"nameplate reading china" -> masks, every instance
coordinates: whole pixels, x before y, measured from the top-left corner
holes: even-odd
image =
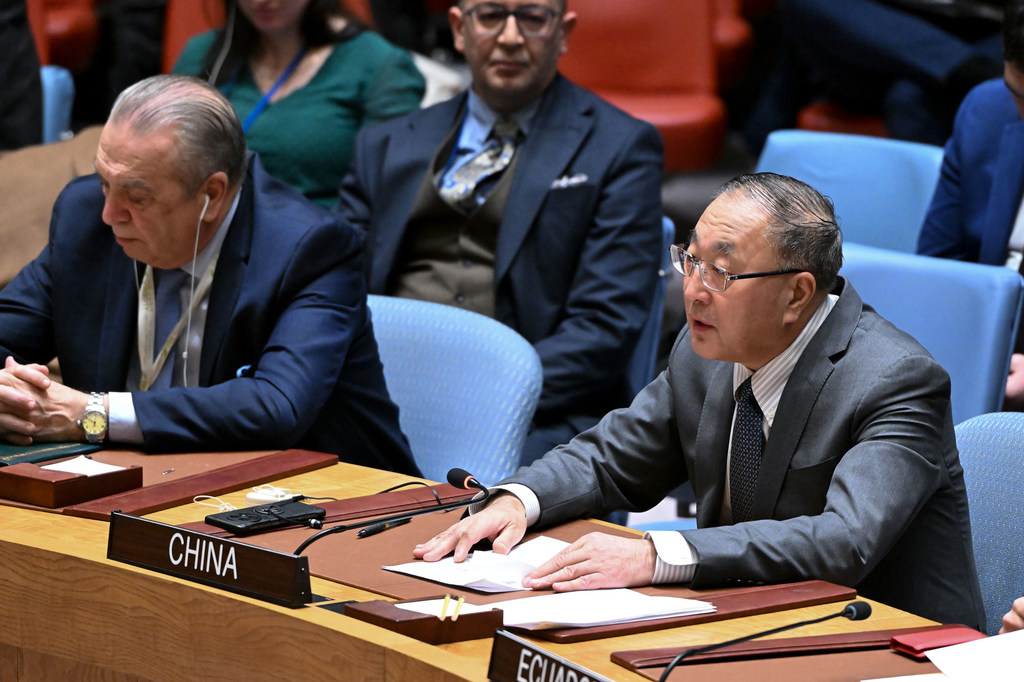
[[[297,608],[311,601],[310,577],[307,557],[283,553],[114,511],[111,515],[107,554],[108,558],[292,608]]]
[[[499,630],[495,632],[487,679],[497,682],[611,682],[606,678],[600,676],[536,646],[527,641],[504,630]]]

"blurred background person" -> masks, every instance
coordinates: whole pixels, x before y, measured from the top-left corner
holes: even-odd
[[[28,20],[25,0],[0,0],[0,82],[4,83],[0,94],[0,152],[40,143],[42,139],[42,87],[40,79],[40,65]]]
[[[268,171],[316,202],[327,207],[336,201],[338,186],[349,165],[354,137],[363,126],[418,109],[425,84],[409,53],[368,30],[345,13],[336,0],[229,0],[226,27],[197,36],[187,43],[173,71],[209,79],[226,95],[242,119],[249,148],[257,152]]]

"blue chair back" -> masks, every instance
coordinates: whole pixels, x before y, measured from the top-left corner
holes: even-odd
[[[832,199],[846,240],[909,253],[915,252],[919,232],[935,189],[943,156],[942,147],[896,140],[846,134],[784,129],[770,134],[757,164],[757,171],[769,171],[794,177],[805,182]]]
[[[1024,544],[1024,413],[995,413],[977,416],[956,426],[956,435],[969,500],[974,552],[986,616],[985,630],[988,635],[995,635],[1001,626],[1001,616],[1009,611],[1015,599],[1024,595],[1024,561],[1021,557]]]
[[[453,307],[408,299],[369,295],[368,301],[388,389],[399,410],[400,426],[409,440],[415,461],[427,479],[444,482],[448,469],[459,466],[472,473],[487,486],[516,471],[522,447],[541,391],[542,371],[539,356],[529,343],[509,327],[487,317]]]
[[[74,83],[70,72],[65,68],[53,65],[46,65],[41,67],[41,77],[43,93],[43,143],[49,143],[59,141],[66,134],[70,136],[71,128],[72,109],[75,93]]]
[[[660,336],[667,285],[673,271],[669,249],[675,238],[675,225],[669,217],[662,217],[662,245],[660,255],[659,278],[653,295],[651,311],[642,331],[635,350],[626,370],[631,393],[634,397],[653,379],[660,341]]]
[[[907,254],[847,242],[844,246],[844,263],[841,273],[851,282],[865,302],[898,327],[918,340],[951,375],[953,422],[958,423],[971,417],[1001,409],[1012,350],[1024,297],[1024,281],[1018,273],[1006,268]]]

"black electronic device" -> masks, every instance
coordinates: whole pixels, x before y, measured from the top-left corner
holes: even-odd
[[[237,535],[241,535],[295,525],[319,528],[322,520],[326,515],[326,511],[322,508],[300,502],[301,496],[297,496],[292,499],[208,515],[204,520],[209,524],[228,530]]]

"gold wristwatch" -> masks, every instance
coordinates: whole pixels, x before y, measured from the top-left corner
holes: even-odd
[[[82,418],[78,423],[84,431],[87,443],[100,443],[104,440],[108,426],[107,413],[104,403],[104,393],[92,392],[89,398]]]

